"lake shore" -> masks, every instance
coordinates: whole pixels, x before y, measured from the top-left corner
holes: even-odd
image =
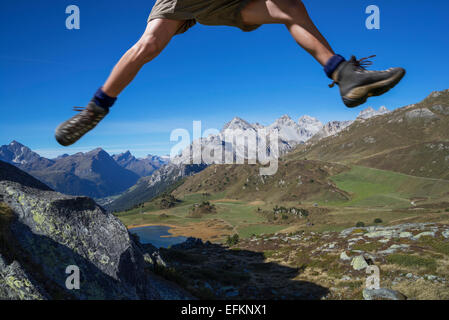
[[[145,227],[156,226],[161,226],[168,227],[170,235],[162,237],[175,237],[179,236],[200,238],[204,241],[219,242],[223,240],[227,235],[233,235],[232,230],[229,225],[220,220],[209,220],[203,221],[195,222],[180,226],[171,224],[157,223],[134,225],[127,226],[128,230]]]

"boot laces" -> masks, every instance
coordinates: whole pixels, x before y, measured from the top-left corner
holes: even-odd
[[[376,55],[372,55],[367,57],[366,57],[356,60],[358,59],[354,59],[353,62],[354,66],[355,66],[362,69],[366,70],[367,65],[368,66],[370,66],[374,63],[370,60],[367,60],[376,57]]]
[[[374,63],[369,59],[376,57],[376,55],[373,55],[359,59],[357,59],[353,56],[350,61],[355,67],[359,69],[366,70],[366,67],[370,66]],[[333,88],[338,82],[334,80],[329,86],[329,88]]]
[[[80,112],[86,109],[85,107],[74,106],[73,109],[74,111],[79,112]]]

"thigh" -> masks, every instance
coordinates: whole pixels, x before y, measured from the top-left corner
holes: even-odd
[[[295,0],[251,0],[249,4],[244,7],[241,12],[242,18],[244,23],[249,24],[263,24],[282,23],[288,21],[290,18],[289,12],[289,8]]]

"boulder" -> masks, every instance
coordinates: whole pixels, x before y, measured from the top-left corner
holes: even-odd
[[[9,266],[0,254],[0,299],[13,300],[42,300],[50,298],[43,288],[39,287],[35,280],[30,276],[26,272],[18,262],[14,260]]]
[[[24,284],[33,284],[23,291],[15,291],[8,285],[2,286],[12,295],[17,298],[80,299],[180,299],[190,297],[183,290],[160,279],[155,275],[145,270],[146,263],[141,249],[123,224],[112,214],[108,213],[91,199],[86,197],[67,196],[53,191],[30,176],[2,163],[3,167],[0,177],[0,199],[11,209],[13,217],[6,227],[8,231],[7,243],[13,248],[1,253],[8,257],[10,266],[1,268],[3,274],[12,275]],[[66,287],[67,276],[66,271],[68,266],[77,266],[80,272],[80,290],[71,290]]]
[[[344,261],[347,261],[351,259],[347,254],[346,251],[343,251],[340,255],[340,259]]]
[[[417,240],[424,236],[435,237],[435,232],[431,231],[425,231],[427,232],[422,232],[418,234],[411,239],[416,240]]]
[[[361,255],[354,257],[351,262],[351,266],[352,266],[354,270],[362,270],[368,267],[368,264],[364,257]]]
[[[410,238],[414,235],[412,233],[408,232],[401,232],[399,235],[400,238]]]
[[[389,289],[384,288],[376,289],[369,289],[365,288],[363,291],[363,296],[365,300],[406,300],[407,298],[406,296],[401,293],[400,292]]]
[[[365,234],[366,237],[371,238],[388,237],[392,237],[394,233],[392,230],[380,230],[371,232]]]

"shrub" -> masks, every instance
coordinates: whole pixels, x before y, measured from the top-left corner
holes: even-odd
[[[200,204],[194,204],[192,208],[190,210],[187,216],[193,218],[201,218],[203,214],[207,214],[214,213],[216,212],[216,208],[214,204],[212,204],[208,201],[204,201]]]
[[[360,222],[360,221],[356,223],[356,227],[365,227],[365,223],[364,222]]]
[[[374,218],[374,223],[378,224],[383,222],[382,219],[378,218],[376,218],[375,220]]]
[[[239,235],[237,234],[232,235],[234,236],[230,236],[228,235],[226,242],[226,243],[228,246],[232,246],[238,244],[239,242]]]
[[[449,208],[447,208],[446,207],[445,212],[449,212]]]
[[[159,204],[160,209],[167,209],[172,208],[176,206],[176,204],[180,202],[180,200],[176,199],[173,195],[169,194],[164,194],[161,199],[159,203]]]

